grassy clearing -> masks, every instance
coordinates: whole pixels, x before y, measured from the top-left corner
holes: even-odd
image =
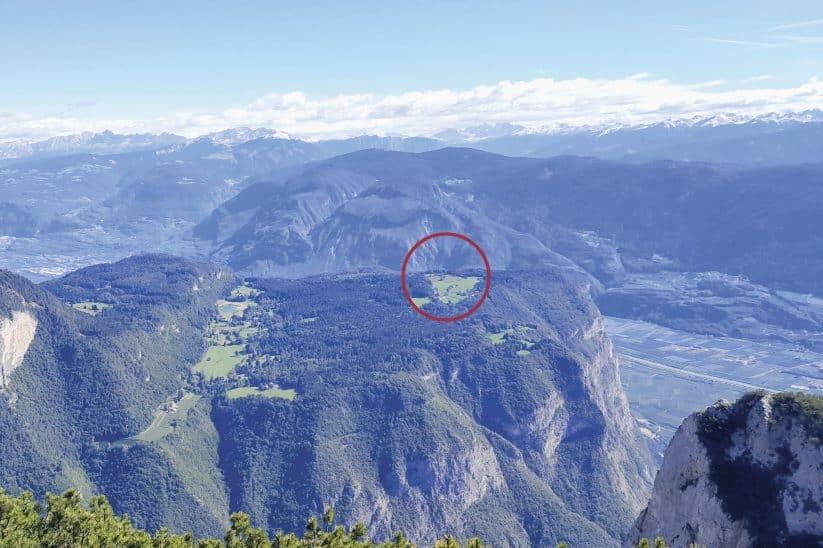
[[[521,336],[530,331],[533,331],[533,328],[526,326],[519,326],[516,328],[509,328],[493,333],[488,333],[488,336],[492,344],[497,345],[502,344],[510,339],[514,340],[514,336],[521,335],[517,340],[527,348],[531,348],[535,343],[525,340]]]
[[[412,300],[416,306],[421,307],[427,304],[431,303],[431,299],[427,297],[413,297]]]
[[[220,377],[227,377],[230,372],[247,358],[243,352],[244,347],[241,343],[240,345],[212,346],[208,348],[199,363],[194,366],[192,370],[203,374],[206,380],[210,380]]]
[[[487,334],[492,345],[500,345],[509,342],[514,342],[522,347],[516,351],[516,355],[523,357],[531,354],[530,349],[535,346],[535,342],[529,341],[523,338],[526,332],[534,330],[526,326],[519,326],[516,328],[509,328],[496,332]]]
[[[94,301],[86,301],[82,302],[75,303],[71,305],[74,309],[85,313],[90,315],[95,316],[101,312],[112,306],[112,305],[106,303]]]
[[[254,327],[246,323],[240,327],[240,328],[237,332],[240,338],[245,342],[245,340],[259,333],[261,328],[257,327]]]
[[[228,341],[228,335],[234,333],[235,327],[228,324],[228,323],[221,321],[215,321],[210,324],[206,337],[206,341],[211,345],[225,345]]]
[[[229,390],[226,394],[229,399],[234,399],[252,396],[261,396],[267,398],[281,398],[289,400],[293,400],[297,395],[295,390],[291,389],[282,389],[275,387],[263,390],[258,387],[240,387]]]
[[[435,297],[442,303],[452,305],[460,302],[466,299],[470,293],[480,281],[480,278],[474,276],[464,277],[452,275],[440,275],[430,274],[426,276],[432,285],[435,293]]]
[[[221,319],[211,323],[206,336],[206,341],[210,345],[199,362],[192,368],[193,372],[202,373],[206,380],[226,377],[240,364],[248,358],[245,352],[245,344],[248,339],[259,333],[260,329],[252,324],[249,320],[239,321],[250,307],[258,305],[254,301],[248,300],[237,302],[220,299],[215,303]],[[236,288],[232,291],[232,297],[254,296],[261,293],[257,290],[244,285]]]
[[[242,317],[247,309],[252,306],[256,306],[256,303],[252,301],[248,301],[234,302],[221,299],[216,302],[219,314],[222,319],[228,321],[235,317]]]
[[[211,323],[206,339],[211,345],[221,346],[231,343],[239,338],[242,345],[250,338],[260,332],[260,328],[252,326],[249,322],[244,322],[238,325],[231,325],[221,321]]]
[[[513,329],[510,328],[494,333],[489,333],[488,336],[492,344],[495,345],[503,344],[506,340],[509,335],[513,335],[517,332]]]
[[[247,298],[259,296],[262,292],[247,285],[242,285],[233,289],[230,295],[233,298]]]
[[[155,414],[155,419],[146,429],[135,437],[137,440],[150,442],[157,441],[161,439],[174,430],[176,421],[185,418],[188,412],[197,402],[201,396],[189,393],[186,393],[180,401],[176,402],[172,410],[158,410]]]

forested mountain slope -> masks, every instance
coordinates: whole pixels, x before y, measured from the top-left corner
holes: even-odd
[[[628,409],[610,344],[586,289],[557,270],[497,273],[487,304],[467,321],[448,325],[427,321],[407,306],[394,275],[368,274],[293,280],[253,280],[242,286],[225,271],[168,257],[148,256],[86,269],[38,287],[12,275],[3,275],[3,318],[25,311],[38,321],[34,337],[2,392],[3,479],[12,491],[32,487],[38,494],[75,484],[87,493],[105,492],[117,512],[125,512],[150,531],[165,525],[207,536],[224,528],[230,511],[244,510],[269,531],[302,529],[305,516],[333,505],[344,523],[365,522],[378,537],[403,529],[420,542],[430,542],[447,529],[462,538],[478,535],[498,544],[544,544],[562,541],[615,544],[645,500],[651,473],[649,460]]]
[[[2,432],[0,480],[10,490],[30,489],[40,498],[45,492],[76,486],[88,495],[107,483],[103,471],[112,464],[107,446],[141,432],[153,419],[153,410],[180,387],[180,378],[188,375],[189,364],[197,361],[203,350],[202,332],[212,314],[213,301],[232,277],[227,272],[169,257],[148,256],[83,270],[40,288],[22,278],[5,272],[0,273],[0,317],[19,324],[15,338],[13,330],[0,331],[0,345],[6,350],[14,344],[21,360],[12,368],[5,362],[6,382],[0,394],[0,428]],[[161,482],[169,473],[167,463],[157,456],[156,479]],[[33,334],[28,345],[21,346],[20,328],[26,327],[26,317]]]
[[[380,535],[397,528],[415,532],[416,538],[430,540],[442,526],[462,535],[475,534],[503,544],[543,544],[569,538],[605,543],[622,533],[626,512],[642,500],[649,471],[619,383],[616,365],[599,317],[584,291],[552,271],[498,274],[489,299],[477,316],[456,325],[443,325],[421,318],[404,303],[393,276],[365,275],[292,281],[255,281],[267,301],[276,303],[275,317],[263,321],[267,335],[255,342],[270,359],[248,371],[255,384],[275,382],[296,389],[297,397],[291,402],[280,399],[217,400],[213,416],[221,438],[221,458],[233,503],[274,528],[290,516],[297,520],[321,501],[349,521],[362,520]]]
[[[361,151],[315,164],[282,183],[261,183],[247,189],[218,208],[195,228],[194,235],[215,248],[214,257],[243,272],[292,277],[315,273],[346,271],[364,267],[398,269],[406,250],[420,237],[442,229],[470,233],[487,252],[495,269],[554,266],[586,272],[603,283],[618,282],[626,272],[714,270],[745,277],[770,287],[802,292],[820,292],[823,264],[812,251],[820,247],[821,164],[751,169],[720,165],[661,162],[636,165],[576,157],[560,157],[548,160],[503,157],[470,149],[444,149],[417,154],[380,151]]]

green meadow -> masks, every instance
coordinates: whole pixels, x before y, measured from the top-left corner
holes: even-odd
[[[480,281],[479,277],[472,276],[464,277],[453,275],[446,275],[430,274],[426,276],[432,285],[435,293],[435,297],[442,303],[452,305],[460,302],[466,299],[471,292]]]
[[[106,303],[94,301],[85,301],[81,302],[75,303],[71,305],[74,309],[85,313],[94,316],[107,309],[111,307],[111,305]]]
[[[509,342],[513,342],[523,347],[516,351],[516,355],[523,357],[531,354],[530,349],[537,344],[522,337],[528,332],[534,330],[526,326],[519,326],[516,328],[507,328],[497,332],[486,333],[492,345],[500,345]]]
[[[189,410],[194,407],[201,396],[187,392],[180,401],[176,402],[176,409],[173,411],[158,410],[155,414],[155,418],[152,424],[134,438],[138,440],[151,442],[158,441],[174,430],[176,421],[185,418]]]
[[[275,387],[263,390],[258,387],[238,387],[227,391],[226,394],[229,399],[233,399],[252,396],[261,396],[267,398],[281,398],[289,400],[293,400],[296,396],[296,391],[292,389],[282,389]]]
[[[192,370],[203,374],[206,380],[210,380],[220,377],[227,377],[230,372],[247,358],[243,351],[245,345],[237,344],[238,345],[216,346],[210,346],[206,351],[202,359],[194,366]]]

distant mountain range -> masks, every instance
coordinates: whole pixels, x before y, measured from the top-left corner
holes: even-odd
[[[486,248],[495,268],[515,269],[550,265],[574,272],[594,286],[620,280],[624,273],[654,270],[698,271],[713,270],[744,276],[769,287],[805,292],[820,292],[823,268],[819,253],[822,164],[745,166],[659,161],[640,164],[567,156],[550,159],[512,158],[466,148],[448,148],[421,152],[431,141],[374,137],[316,143],[274,137],[227,145],[205,137],[156,150],[106,155],[81,155],[16,161],[0,169],[0,241],[8,267],[27,272],[53,272],[55,260],[37,265],[38,257],[77,256],[76,266],[152,250],[218,260],[243,273],[291,277],[364,268],[397,269],[411,243],[434,230],[469,231]],[[428,264],[462,259],[432,256]]]
[[[504,157],[471,149],[452,148],[417,154],[380,151],[361,151],[313,164],[284,182],[258,183],[240,192],[195,227],[194,236],[215,246],[214,257],[245,273],[290,277],[374,267],[397,270],[407,249],[424,234],[444,230],[471,233],[485,249],[495,269],[519,269],[550,265],[574,271],[594,285],[619,281],[626,271],[718,271],[744,276],[769,286],[807,292],[822,291],[823,259],[813,251],[823,244],[819,236],[822,164],[750,169],[668,162],[635,165],[586,158],[562,157],[549,160]],[[420,268],[433,268],[438,264],[459,268],[461,258],[444,256],[442,248]]]
[[[238,127],[208,134],[192,139],[168,133],[121,135],[108,131],[56,137],[38,142],[17,141],[0,142],[0,161],[30,158],[43,158],[73,154],[111,154],[157,149],[204,140],[223,146],[233,146],[260,139],[301,141],[316,148],[320,156],[327,157],[368,148],[417,152],[450,146],[465,146],[512,156],[547,157],[570,154],[636,162],[666,159],[684,161],[736,163],[751,165],[768,165],[816,161],[823,132],[823,110],[811,110],[794,113],[773,113],[755,116],[734,114],[699,117],[638,125],[529,127],[510,123],[490,123],[472,127],[443,130],[429,137],[415,136],[377,136],[369,135],[327,140],[306,140],[275,129]]]
[[[31,158],[42,158],[74,154],[111,154],[144,150],[152,150],[178,143],[184,142],[185,138],[168,133],[156,134],[149,133],[124,135],[114,133],[109,130],[99,133],[85,132],[80,134],[56,137],[41,141],[31,143],[23,141],[0,142],[0,160]]]
[[[297,139],[282,131],[263,128],[254,129],[241,127],[208,134],[191,139],[169,133],[155,134],[150,133],[121,135],[108,131],[98,133],[86,132],[81,134],[57,137],[35,142],[15,141],[0,142],[0,161],[47,159],[62,156],[83,154],[92,155],[108,155],[142,151],[173,151],[199,143],[206,143],[218,147],[231,147],[260,140],[289,141],[315,150],[315,157],[326,157],[368,148],[375,148],[416,152],[442,147],[444,143],[434,139],[393,136],[384,137],[366,135],[343,139],[331,139],[317,142]]]
[[[793,114],[773,114],[756,117],[729,116],[717,116],[625,127],[557,128],[553,130],[530,130],[520,128],[503,135],[489,135],[451,144],[465,144],[483,150],[513,156],[546,157],[561,155],[577,155],[639,163],[661,160],[739,164],[750,166],[807,163],[820,161],[821,149],[820,142],[823,135],[823,112],[816,110]]]

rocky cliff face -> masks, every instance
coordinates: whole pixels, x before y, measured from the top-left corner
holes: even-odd
[[[0,387],[8,387],[8,377],[21,363],[34,337],[37,321],[32,315],[24,311],[14,311],[10,318],[0,319]]]
[[[723,401],[686,419],[671,442],[655,482],[651,500],[634,525],[627,545],[636,545],[639,539],[661,536],[672,546],[686,546],[692,543],[718,547],[772,546],[823,546],[823,398],[801,394],[778,394],[750,393],[734,404]]]

